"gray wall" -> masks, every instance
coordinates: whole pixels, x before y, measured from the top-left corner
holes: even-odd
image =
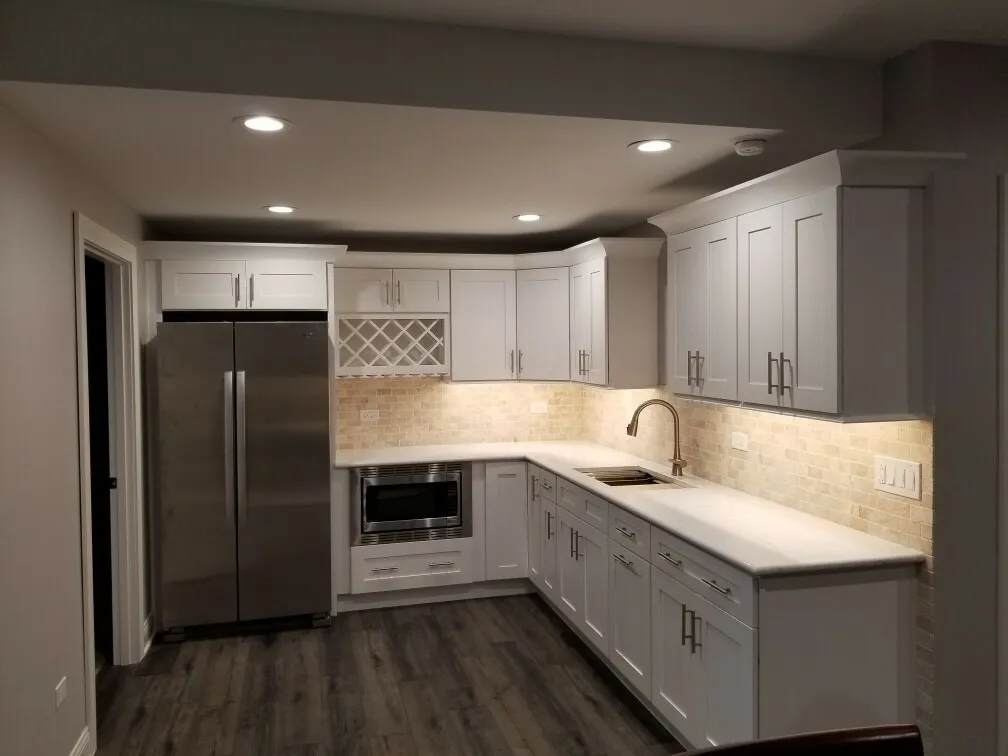
[[[84,729],[84,659],[78,457],[73,211],[79,211],[133,243],[141,238],[140,219],[131,210],[79,172],[67,157],[0,105],[0,577],[0,752],[14,756],[66,756]],[[59,712],[54,711],[54,687],[65,674],[69,693]]]

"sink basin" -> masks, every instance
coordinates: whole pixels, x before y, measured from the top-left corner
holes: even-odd
[[[586,468],[576,470],[600,482],[610,486],[618,487],[631,486],[657,486],[683,488],[690,487],[677,481],[672,477],[663,475],[638,467],[608,467],[606,468]]]

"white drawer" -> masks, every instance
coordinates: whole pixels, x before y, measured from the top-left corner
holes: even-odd
[[[575,516],[580,516],[584,510],[584,499],[587,493],[578,486],[573,484],[562,478],[557,478],[557,493],[556,502],[562,507]]]
[[[351,549],[351,592],[356,594],[471,583],[473,575],[472,562],[472,538],[427,542],[355,547]]]
[[[591,493],[584,492],[583,503],[583,508],[579,515],[589,524],[595,527],[604,534],[608,533],[609,529],[609,512],[610,506],[609,502]]]
[[[538,492],[541,498],[551,501],[556,503],[558,494],[558,480],[555,474],[547,470],[541,468],[537,468],[537,482]]]
[[[677,579],[696,593],[750,627],[757,628],[757,617],[755,601],[754,580],[752,576],[655,527],[651,534],[651,562],[655,567]]]
[[[615,505],[609,504],[609,536],[616,543],[632,551],[647,560],[651,560],[651,528],[649,523]]]

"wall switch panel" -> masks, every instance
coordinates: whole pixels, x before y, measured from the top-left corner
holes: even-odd
[[[360,421],[369,423],[372,422],[377,422],[379,418],[379,411],[375,409],[360,410]]]
[[[922,464],[880,456],[876,456],[874,462],[874,488],[877,490],[920,501],[922,490],[921,482],[922,470]]]
[[[65,700],[67,695],[67,680],[65,675],[59,682],[55,688],[54,693],[54,708],[58,710]]]
[[[530,414],[545,414],[547,411],[547,402],[534,402],[530,404]]]
[[[747,434],[740,432],[732,432],[731,437],[731,443],[732,449],[743,451],[748,451],[748,438]]]

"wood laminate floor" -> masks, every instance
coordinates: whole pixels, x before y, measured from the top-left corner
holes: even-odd
[[[113,669],[99,678],[99,756],[201,756],[231,754],[238,756],[467,756],[471,754],[514,754],[520,756],[628,754],[645,756],[682,753],[682,749],[539,598],[528,595],[343,614],[328,628],[156,645],[139,666]]]

